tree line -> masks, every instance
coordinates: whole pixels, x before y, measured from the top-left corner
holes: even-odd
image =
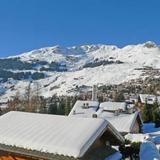
[[[40,91],[40,87],[38,83],[35,84],[33,89],[33,87],[31,81],[25,89],[25,93],[20,95],[20,94],[18,91],[12,99],[8,101],[7,106],[8,106],[5,110],[4,112],[13,111],[22,111],[26,112],[43,113],[49,114],[64,115],[68,115],[73,107],[75,102],[77,101],[77,97],[69,96],[60,96],[53,95],[53,96],[49,98],[45,98],[42,96],[41,95]]]
[[[160,127],[160,111],[159,104],[157,99],[156,97],[154,104],[152,105],[147,103],[147,101],[146,101],[142,110],[142,118],[144,122],[153,122],[155,123],[155,127]]]

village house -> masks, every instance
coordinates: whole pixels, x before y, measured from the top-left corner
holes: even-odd
[[[147,94],[140,94],[139,97],[140,102],[143,104],[147,103],[148,104],[153,105],[155,102],[157,98],[157,100],[160,105],[160,96],[158,96]]]
[[[140,115],[138,111],[136,111],[132,113],[126,113],[120,110],[111,111],[107,111],[105,108],[101,108],[94,114],[99,118],[105,119],[107,120],[115,127],[117,131],[123,135],[125,135],[129,133],[140,133],[141,131],[142,121]]]
[[[107,157],[117,152],[110,145],[118,145],[124,143],[124,139],[118,132],[107,120],[95,118],[79,118],[68,116],[49,115],[45,114],[31,113],[13,111],[0,116],[0,160],[64,160],[103,160]]]
[[[125,135],[128,133],[140,133],[141,131],[141,129],[142,121],[138,110],[137,112],[133,105],[128,105],[127,103],[123,102],[104,102],[100,104],[96,101],[77,101],[74,106],[69,115],[69,116],[80,117],[90,117],[99,119],[104,119],[108,121],[113,125],[115,129],[123,135]]]

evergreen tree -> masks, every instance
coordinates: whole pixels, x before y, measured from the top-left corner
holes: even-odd
[[[104,101],[103,98],[104,100],[103,96],[99,96],[98,99],[99,102],[104,102]]]
[[[154,104],[154,108],[156,109],[160,107],[159,106],[157,96],[156,96]]]
[[[65,115],[68,115],[70,112],[71,108],[70,104],[71,106],[71,101],[70,97],[66,97],[65,100],[66,101],[65,104],[65,109],[64,107],[65,111],[64,109]]]
[[[2,114],[2,109],[0,107],[0,117]]]
[[[47,113],[47,104],[46,99],[43,98],[45,97],[40,97],[40,104],[39,108],[40,106],[39,111],[41,113]]]
[[[57,110],[57,114],[60,115],[65,115],[65,100],[62,98],[60,101],[59,106]]]
[[[153,119],[154,124],[155,122],[155,127],[159,127],[160,125],[160,111],[158,101],[156,96],[156,99],[153,105],[152,113]]]
[[[146,100],[142,113],[142,118],[144,122],[151,122],[153,120],[152,115],[151,106],[147,104],[147,102]]]
[[[123,93],[121,92],[117,93],[116,91],[114,98],[114,101],[117,102],[123,102],[125,99]]]
[[[34,111],[32,109],[31,97],[32,97],[31,93],[32,95],[32,90],[31,85],[32,81],[30,81],[28,85],[25,89],[24,99],[25,103],[25,111],[30,112]]]
[[[57,114],[57,105],[55,101],[54,103],[50,104],[48,110],[48,114]]]

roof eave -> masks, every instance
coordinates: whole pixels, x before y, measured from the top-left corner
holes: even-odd
[[[53,160],[53,158],[58,158],[58,157],[62,159],[64,157],[66,157],[66,159],[73,160],[79,160],[79,158],[71,157],[68,156],[55,154],[42,152],[34,150],[30,150],[14,146],[4,145],[6,144],[0,144],[0,151],[8,152],[11,153],[21,156],[31,158],[40,159],[49,160]]]

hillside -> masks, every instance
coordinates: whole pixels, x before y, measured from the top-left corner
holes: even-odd
[[[31,81],[31,87],[35,87],[39,84],[40,94],[46,97],[49,97],[55,94],[60,95],[69,95],[78,94],[80,90],[88,89],[94,84],[102,85],[113,84],[119,84],[130,80],[139,78],[143,78],[150,75],[143,74],[146,68],[150,68],[158,70],[160,69],[160,50],[159,46],[154,43],[149,41],[145,43],[136,45],[129,45],[122,48],[112,45],[90,45],[67,47],[56,46],[52,47],[48,47],[35,50],[15,56],[0,59],[0,103],[5,102],[17,93],[17,91],[22,95]]]

